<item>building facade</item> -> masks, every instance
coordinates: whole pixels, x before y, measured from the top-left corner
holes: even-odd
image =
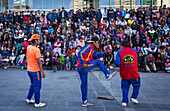
[[[152,3],[153,7],[155,5],[159,6],[165,4],[168,6],[166,7],[170,7],[170,0],[0,0],[1,11],[4,10],[9,9],[13,10],[14,9],[18,9],[22,10],[27,9],[38,9],[46,11],[49,10],[54,9],[58,9],[64,7],[66,8],[64,9],[72,9],[76,10],[86,8],[97,8],[104,9],[106,6],[107,8],[110,6],[114,8],[120,8],[118,7],[123,6],[126,8],[136,8],[141,6],[143,7],[150,6]]]

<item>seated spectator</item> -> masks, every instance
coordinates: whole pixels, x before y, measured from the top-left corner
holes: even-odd
[[[124,18],[122,22],[121,23],[121,27],[122,25],[123,29],[125,29],[127,25],[127,22]]]
[[[64,40],[61,45],[61,47],[63,50],[64,48],[66,52],[69,47],[69,44],[66,37],[65,39],[64,37]]]
[[[155,63],[158,71],[162,71],[163,69],[163,65],[164,67],[163,61],[161,57],[161,53],[158,53],[156,58],[156,62]]]
[[[15,64],[16,66],[16,58],[18,54],[18,52],[15,47],[16,46],[13,46],[10,52],[10,64],[14,66]]]
[[[133,21],[134,23],[133,17],[130,17],[130,18],[127,22],[128,25],[132,25]]]
[[[155,31],[152,26],[151,28],[148,32],[151,38],[153,39],[155,35]]]
[[[25,48],[26,50],[29,45],[29,42],[27,42],[27,38],[24,38],[24,42],[22,42],[21,46],[23,46],[24,44]]]
[[[165,64],[165,72],[168,72],[169,74],[170,70],[170,62],[169,58],[167,58]]]
[[[78,45],[76,51],[76,56],[78,56],[78,52],[79,52],[81,48],[82,47]]]
[[[145,69],[145,64],[144,57],[142,52],[139,52],[138,63],[138,68],[143,70],[140,71],[145,71],[144,67]]]
[[[153,53],[154,57],[156,55],[157,47],[153,41],[151,42],[151,46],[149,46],[149,52]]]
[[[60,38],[57,38],[57,41],[55,41],[52,47],[53,52],[53,56],[57,51],[60,56],[61,54],[61,45],[62,41],[60,41]]]
[[[163,61],[165,61],[166,57],[166,55],[165,46],[160,46],[159,50],[158,48],[158,53],[162,54],[161,55],[162,62]]]
[[[46,44],[46,45],[44,52],[45,56],[46,55],[48,51],[50,54],[51,55],[53,55],[53,51],[49,44]]]
[[[20,55],[16,58],[16,64],[19,66],[21,66],[21,69],[26,68],[26,51],[25,46],[22,46],[22,47],[18,54]]]
[[[132,34],[132,28],[131,30],[130,26],[127,25],[126,30],[125,28],[124,33],[128,35]]]
[[[45,55],[44,59],[44,63],[45,69],[49,69],[48,70],[51,68],[52,64],[52,58],[50,52],[46,52]]]
[[[76,53],[75,49],[74,49],[72,44],[71,43],[70,48],[67,49],[67,55],[70,56],[71,56],[72,52],[75,52]]]
[[[67,55],[66,50],[64,48],[62,51],[62,56],[63,54],[65,58]]]
[[[162,46],[166,46],[165,47],[170,44],[168,43],[167,39],[164,39],[163,43],[162,41]]]
[[[132,30],[132,34],[134,34],[135,35],[137,31],[138,28],[136,22],[134,21],[131,26]]]
[[[86,31],[86,27],[83,22],[82,22],[80,26],[80,31]]]
[[[78,46],[84,47],[85,45],[85,43],[83,39],[81,37],[80,39],[77,43],[77,47]]]
[[[165,30],[165,35],[168,34],[169,28],[167,22],[163,27],[164,32]]]
[[[63,70],[65,70],[65,58],[63,54],[61,54],[59,62],[60,62],[60,68]]]
[[[70,63],[71,65],[70,57],[68,56],[66,56],[65,62],[66,70],[70,70]]]
[[[77,46],[77,45],[73,38],[72,38],[70,42],[69,41],[69,46],[72,45],[75,50]]]
[[[59,63],[60,57],[58,52],[56,52],[52,58],[52,64],[54,72],[56,72],[56,70],[60,70],[60,61]]]
[[[150,54],[146,56],[145,59],[145,67],[147,72],[151,72],[151,68],[150,70],[151,67],[154,72],[156,72],[157,71],[155,63],[155,59],[152,53],[148,53]]]
[[[74,54],[77,54],[73,51],[71,55],[70,54],[71,67],[72,70],[75,70],[77,61],[77,56]]]
[[[2,52],[1,50],[1,55],[3,59],[9,59],[9,53],[10,53],[8,49],[4,46]]]
[[[114,57],[112,53],[112,50],[110,50],[106,48],[105,50],[106,56],[105,54],[105,59],[104,63],[107,67],[108,69],[112,69],[114,68],[110,65],[113,63]]]

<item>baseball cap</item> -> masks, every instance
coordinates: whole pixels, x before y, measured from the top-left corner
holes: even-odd
[[[95,36],[96,37],[92,37],[90,41],[86,41],[89,43],[94,42],[95,40],[95,42],[99,41],[99,38]]]
[[[27,41],[32,41],[34,39],[40,39],[42,37],[38,34],[33,34],[35,35],[32,35],[30,39]]]
[[[27,38],[24,38],[24,41],[27,41]]]

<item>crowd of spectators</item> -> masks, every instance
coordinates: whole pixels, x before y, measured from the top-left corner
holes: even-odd
[[[166,8],[166,4],[162,7],[151,7],[132,9],[124,9],[123,5],[120,10],[119,8],[113,10],[112,7],[106,8],[101,13],[101,9],[90,9],[76,10],[78,11],[71,10],[67,12],[64,8],[56,10],[55,9],[47,13],[38,11],[36,12],[31,11],[29,14],[24,14],[24,11],[17,13],[19,12],[6,11],[0,14],[0,58],[1,64],[16,65],[22,66],[22,68],[26,67],[26,54],[27,46],[30,44],[27,40],[34,34],[41,34],[41,42],[39,46],[42,56],[41,60],[45,69],[62,70],[75,70],[77,61],[77,53],[86,43],[91,37],[96,36],[100,39],[100,49],[106,52],[106,56],[100,60],[109,68],[114,68],[110,65],[113,64],[115,59],[116,54],[121,48],[121,41],[126,40],[130,42],[130,47],[138,49],[138,66],[141,71],[153,72],[161,71],[165,70],[166,72],[170,72],[170,29],[169,31],[170,23],[170,8]]]

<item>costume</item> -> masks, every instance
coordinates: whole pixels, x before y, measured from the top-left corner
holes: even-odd
[[[122,103],[127,103],[128,105],[128,93],[131,83],[133,86],[133,93],[131,97],[131,98],[136,99],[137,99],[138,93],[139,93],[140,83],[140,74],[138,72],[138,68],[137,63],[138,65],[137,59],[138,55],[136,51],[136,50],[128,48],[129,47],[122,47],[124,48],[119,51],[118,51],[115,62],[115,65],[119,67],[120,65],[120,75],[122,79],[121,84],[122,94],[123,96]]]
[[[107,75],[110,74],[110,73],[101,61],[97,59],[98,60],[93,60],[93,57],[100,58],[105,56],[105,53],[99,54],[97,54],[97,53],[94,49],[93,45],[91,43],[86,45],[78,52],[78,53],[77,71],[78,71],[82,84],[81,84],[82,100],[83,102],[87,100],[87,83],[88,71],[89,71],[94,68],[94,67],[99,66],[99,67],[103,72],[104,73],[106,78],[107,78]],[[85,64],[83,63],[87,64],[87,70],[84,70],[82,65]]]

